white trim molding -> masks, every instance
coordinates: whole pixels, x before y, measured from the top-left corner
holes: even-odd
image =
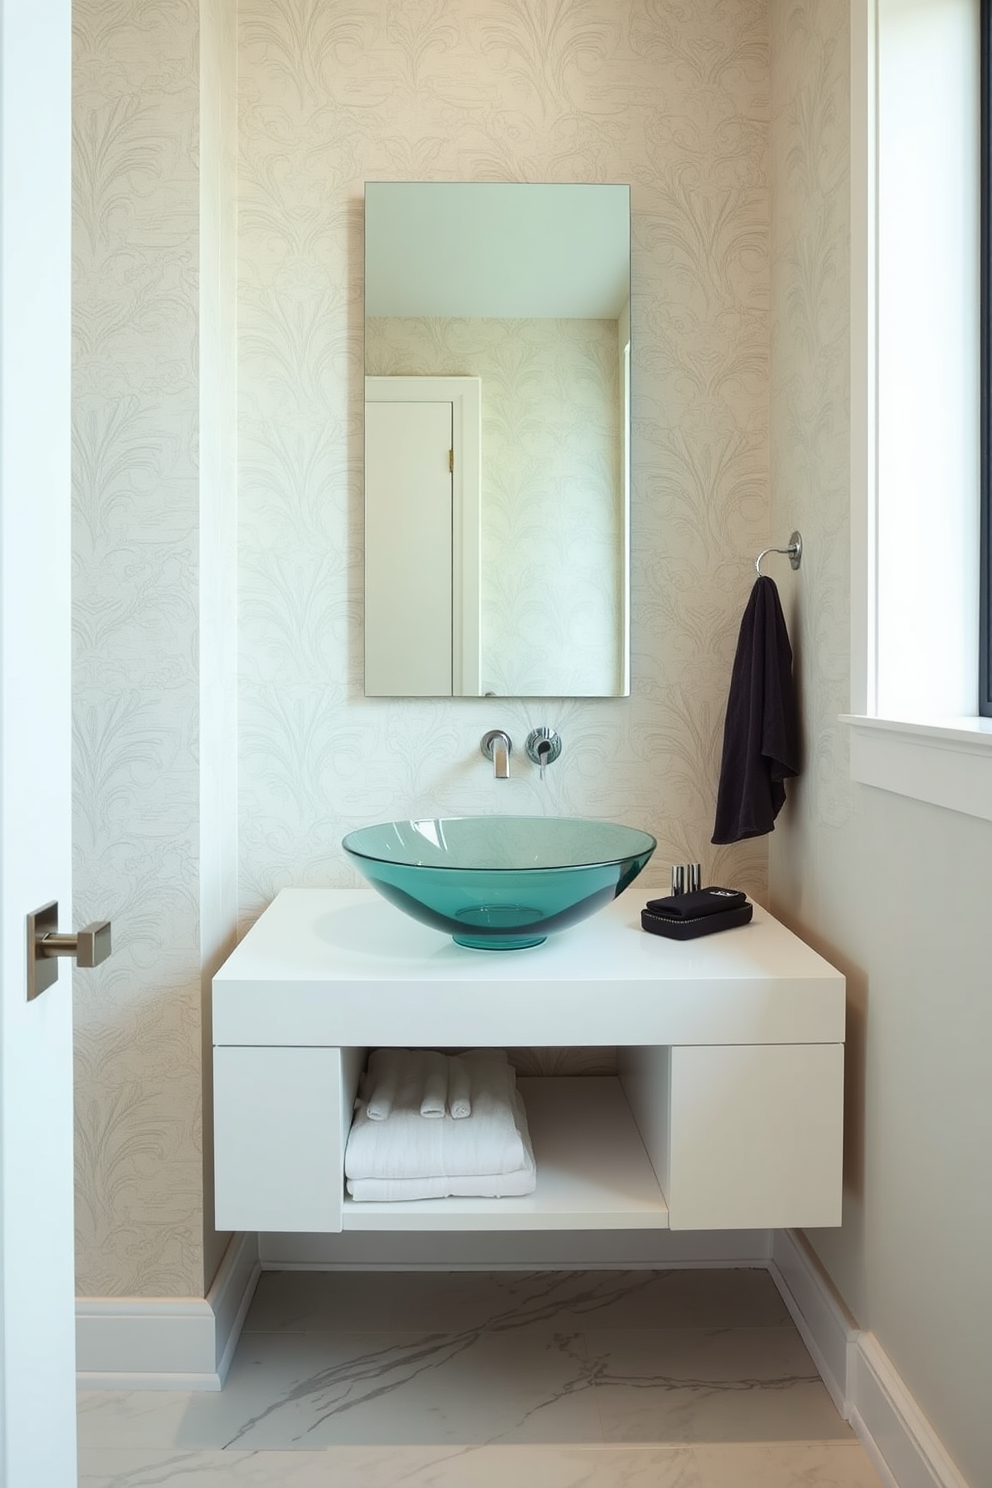
[[[853,0],[850,9],[851,122],[850,181],[850,419],[850,681],[852,705],[859,708],[873,707],[877,696],[877,534],[876,511],[877,471],[877,241],[878,219],[877,184],[877,0]]]
[[[81,1389],[163,1389],[201,1391],[219,1390],[223,1385],[260,1272],[257,1235],[240,1233],[232,1239],[206,1298],[80,1297],[76,1305],[77,1382]]]
[[[850,774],[855,781],[986,820],[992,820],[992,718],[967,717],[921,722],[893,720],[870,716],[842,715],[840,720],[850,726]]]
[[[922,1412],[872,1333],[866,1331],[860,1335],[855,1354],[849,1420],[883,1478],[898,1488],[968,1488],[966,1481],[953,1463]]]
[[[919,717],[940,728],[943,713],[971,713],[977,702],[980,473],[979,312],[981,270],[978,219],[980,161],[979,0],[950,5],[933,0],[907,7],[898,0],[852,0],[850,7],[850,380],[851,709],[885,725],[893,717]],[[920,177],[932,185],[922,214],[915,186]],[[922,298],[917,290],[923,281],[936,289]]]
[[[849,1419],[847,1392],[860,1330],[827,1279],[812,1253],[796,1231],[775,1231],[769,1270],[835,1405],[845,1420]]]
[[[873,1333],[857,1327],[801,1233],[777,1230],[774,1235],[769,1270],[840,1413],[851,1424],[886,1488],[969,1488]]]

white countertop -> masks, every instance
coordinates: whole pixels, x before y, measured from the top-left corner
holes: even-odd
[[[844,1035],[844,980],[840,973],[757,904],[750,925],[680,943],[642,931],[639,916],[646,899],[663,891],[639,881],[604,910],[532,949],[494,952],[468,949],[404,915],[372,890],[284,889],[213,978],[213,1041],[218,1044],[439,1045],[633,1045],[842,1042]]]

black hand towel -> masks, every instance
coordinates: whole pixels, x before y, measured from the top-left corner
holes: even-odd
[[[799,774],[798,717],[792,673],[792,651],[776,585],[769,577],[759,575],[743,615],[729,691],[713,844],[725,844],[771,832],[785,798],[784,780]]]

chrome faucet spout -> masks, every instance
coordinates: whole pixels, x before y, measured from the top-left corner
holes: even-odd
[[[482,738],[480,747],[482,754],[493,762],[495,779],[508,779],[510,775],[509,761],[512,750],[512,744],[508,734],[501,730],[490,730]]]

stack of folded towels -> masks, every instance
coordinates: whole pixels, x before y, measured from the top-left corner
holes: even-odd
[[[430,1050],[381,1049],[373,1052],[362,1082],[345,1154],[346,1189],[355,1200],[390,1201],[457,1196],[500,1197],[531,1193],[536,1185],[536,1170],[524,1107],[516,1086],[515,1076],[503,1050],[486,1048],[451,1056]]]

